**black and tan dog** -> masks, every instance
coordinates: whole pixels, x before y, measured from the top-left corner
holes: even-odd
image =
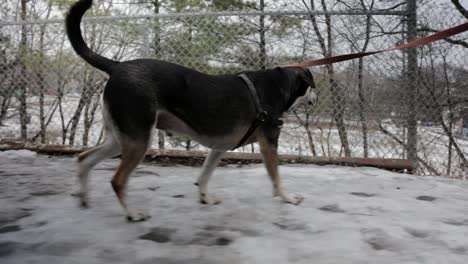
[[[213,203],[207,196],[207,183],[223,153],[235,146],[258,142],[265,161],[267,171],[273,183],[274,195],[289,203],[298,204],[303,198],[289,198],[282,192],[278,170],[277,144],[280,132],[279,119],[292,105],[312,100],[313,78],[308,69],[295,67],[244,72],[244,79],[236,75],[209,75],[172,63],[150,59],[140,59],[122,62],[117,62],[99,55],[92,51],[83,40],[80,29],[80,23],[83,15],[92,4],[92,0],[80,0],[72,6],[66,18],[66,28],[69,39],[75,51],[89,64],[105,72],[110,76],[104,91],[103,100],[103,115],[105,134],[105,140],[102,144],[79,155],[79,177],[81,184],[80,198],[83,206],[87,205],[87,185],[89,172],[99,161],[121,154],[121,162],[111,182],[114,190],[130,221],[141,221],[147,218],[143,213],[130,211],[126,203],[125,194],[129,175],[141,161],[151,143],[152,135],[155,128],[187,136],[211,149],[204,163],[198,182],[200,201],[204,203]],[[257,119],[259,106],[268,114],[251,132],[252,122]]]

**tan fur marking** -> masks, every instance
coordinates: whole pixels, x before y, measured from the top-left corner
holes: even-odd
[[[260,146],[260,150],[262,154],[268,174],[272,181],[274,190],[273,195],[276,196],[280,196],[283,201],[287,203],[291,203],[292,204],[297,205],[302,202],[303,198],[299,196],[292,199],[283,193],[281,186],[280,178],[278,168],[279,163],[279,159],[276,147],[268,142],[264,135],[259,134],[257,137]]]
[[[82,162],[85,159],[90,155],[98,150],[98,146],[96,147],[94,147],[86,151],[79,154],[78,157],[78,162]]]
[[[267,172],[272,181],[274,190],[274,195],[277,196],[281,189],[279,173],[278,170],[279,160],[276,148],[270,144],[268,142],[264,136],[260,134],[261,135],[257,135],[257,139],[259,143],[260,147],[260,151],[261,151]]]
[[[126,201],[126,189],[129,175],[137,166],[143,158],[147,150],[147,145],[140,143],[136,143],[126,140],[122,142],[122,146],[121,161],[119,166],[111,182],[113,188],[120,203],[124,209],[128,212]]]

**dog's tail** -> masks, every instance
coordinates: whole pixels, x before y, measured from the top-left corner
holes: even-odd
[[[78,0],[70,9],[66,17],[66,28],[67,34],[72,46],[76,53],[92,66],[109,74],[110,74],[112,66],[118,63],[118,62],[104,57],[96,53],[89,48],[85,42],[81,33],[80,26],[81,20],[85,12],[90,8],[92,4],[92,0]]]

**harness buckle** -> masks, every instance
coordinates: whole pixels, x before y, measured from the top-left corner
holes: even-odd
[[[262,121],[260,122],[265,122],[268,117],[268,113],[266,111],[262,111],[258,113],[257,116],[257,120]]]
[[[278,128],[282,128],[284,123],[285,122],[281,119],[277,119],[274,123],[274,125],[278,127]]]

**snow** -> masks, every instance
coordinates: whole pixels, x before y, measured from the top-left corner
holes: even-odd
[[[26,150],[8,150],[10,151],[6,151],[0,152],[0,164],[13,162],[28,163],[32,163],[35,159],[37,155],[37,153],[32,151]]]
[[[141,164],[129,180],[129,203],[133,208],[146,210],[152,217],[147,222],[127,223],[110,186],[109,182],[118,163],[117,159],[104,161],[94,170],[91,178],[90,209],[80,209],[76,200],[71,194],[76,187],[76,164],[74,158],[37,155],[20,151],[15,156],[12,152],[0,154],[0,264],[19,263],[207,263],[462,263],[468,262],[468,182],[441,177],[423,177],[400,174],[367,167],[354,168],[350,167],[303,165],[284,165],[280,167],[284,189],[291,195],[300,194],[306,198],[299,206],[281,203],[277,198],[273,199],[271,185],[262,164],[243,166],[230,165],[216,169],[209,186],[210,193],[224,201],[218,205],[199,205],[197,190],[193,184],[200,168],[177,166],[164,167],[149,163]]]

